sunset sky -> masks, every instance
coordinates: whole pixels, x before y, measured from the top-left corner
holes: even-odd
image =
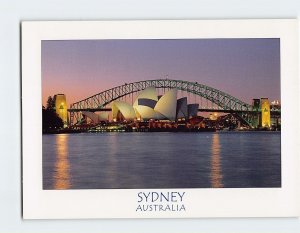
[[[248,103],[254,98],[267,97],[271,100],[280,99],[280,39],[181,39],[179,40],[86,40],[42,41],[42,96],[44,106],[48,97],[60,93],[66,94],[68,105],[113,87],[127,83],[144,80],[165,78],[167,74],[169,79],[176,79],[193,81],[213,87],[228,93]]]

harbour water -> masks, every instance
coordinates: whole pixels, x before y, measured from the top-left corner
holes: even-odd
[[[165,188],[247,188],[270,187],[281,187],[281,173],[280,132],[213,132],[191,133],[173,133],[169,132],[151,133],[88,133],[43,135],[43,189],[112,189],[117,188],[122,189]]]

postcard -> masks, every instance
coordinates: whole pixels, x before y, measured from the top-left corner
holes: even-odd
[[[297,140],[299,136],[299,98],[297,20],[289,19],[272,20],[178,20],[136,21],[35,21],[22,23],[22,99],[23,219],[138,218],[253,217],[290,217],[299,215],[299,144]]]

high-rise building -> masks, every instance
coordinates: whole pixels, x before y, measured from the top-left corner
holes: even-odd
[[[66,96],[63,94],[58,94],[54,96],[55,108],[56,112],[61,119],[63,120],[64,126],[65,127],[67,127],[68,123],[68,118],[67,107]]]
[[[262,127],[266,127],[270,128],[271,124],[271,120],[270,107],[270,103],[268,99],[269,98],[261,98],[261,125]]]

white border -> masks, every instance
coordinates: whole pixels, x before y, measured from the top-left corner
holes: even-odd
[[[299,112],[299,85],[297,69],[298,63],[298,45],[297,20],[201,20],[171,21],[166,20],[162,21],[99,21],[61,22],[57,21],[49,22],[22,22],[22,91],[23,183],[23,218],[28,219],[96,218],[179,218],[186,217],[190,218],[199,217],[290,217],[299,215],[299,207],[298,182],[299,164],[297,138],[299,134],[298,120]],[[137,193],[143,190],[46,190],[42,190],[42,127],[41,108],[42,104],[41,95],[41,40],[102,39],[124,39],[203,38],[281,38],[281,85],[282,119],[282,188],[242,189],[176,189],[176,191],[186,191],[186,197],[184,202],[187,212],[151,212],[139,213],[135,211],[137,204]]]

